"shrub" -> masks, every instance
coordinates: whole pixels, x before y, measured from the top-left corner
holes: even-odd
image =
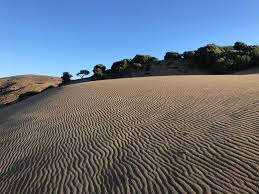
[[[95,80],[105,79],[104,78],[104,74],[106,70],[106,68],[103,64],[99,64],[95,66],[93,70],[94,74],[92,78]]]
[[[186,59],[193,59],[195,55],[195,52],[193,51],[187,51],[183,53],[183,58]]]
[[[246,51],[248,47],[245,43],[241,42],[236,42],[234,45],[234,49],[238,51]]]
[[[149,55],[138,55],[140,54],[137,55],[133,58],[131,62],[134,63],[144,64],[149,63],[156,62],[159,60],[155,57],[153,57]]]
[[[81,76],[82,79],[83,77],[88,75],[91,73],[87,70],[79,70],[81,71],[76,74],[77,76]]]
[[[63,76],[61,77],[62,79],[62,84],[67,83],[69,83],[71,81],[71,77],[74,77],[68,72],[63,72]]]
[[[182,55],[176,52],[167,52],[164,58],[164,60],[175,60],[180,59]]]
[[[216,73],[227,73],[233,71],[234,61],[225,57],[220,57],[222,58],[217,59],[215,64],[213,64],[213,71]]]
[[[102,73],[103,74],[105,72],[106,68],[103,64],[98,64],[97,66],[96,64],[93,70],[94,75],[95,74],[98,73]]]
[[[199,48],[195,54],[195,59],[199,66],[207,68],[211,68],[217,61],[222,55],[224,51],[222,48],[214,44],[208,44],[207,46]]]
[[[118,72],[125,71],[131,63],[131,59],[125,59],[123,60],[112,63],[114,64],[111,66],[111,70],[114,72]]]
[[[134,69],[137,70],[142,70],[143,69],[143,65],[139,63],[134,63],[130,66]]]
[[[247,55],[236,55],[234,59],[235,65],[235,70],[241,70],[249,68],[251,64],[251,57]]]
[[[233,46],[224,46],[221,48],[225,51],[223,52],[231,52],[235,49],[234,48]]]

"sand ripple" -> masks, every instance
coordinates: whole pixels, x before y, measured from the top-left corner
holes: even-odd
[[[188,194],[197,193],[244,193],[255,194],[259,192],[259,75],[248,76],[198,76],[156,77],[101,81],[71,85],[51,90],[4,109],[0,110],[0,193],[28,194],[41,193],[101,193],[145,193],[149,194],[184,193]]]

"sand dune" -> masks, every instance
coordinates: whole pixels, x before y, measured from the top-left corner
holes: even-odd
[[[21,102],[0,110],[0,193],[30,194],[41,193],[101,193],[145,193],[149,194],[184,193],[188,194],[197,193],[245,193],[254,194],[259,193],[259,75],[239,76],[232,75],[228,76],[192,76],[158,77],[109,80],[84,83],[55,88]]]

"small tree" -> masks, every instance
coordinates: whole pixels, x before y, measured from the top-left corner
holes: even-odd
[[[79,70],[81,71],[76,74],[77,76],[81,76],[81,79],[85,76],[89,75],[91,73],[87,70]]]
[[[103,64],[99,64],[95,66],[93,70],[94,76],[93,74],[93,79],[96,80],[104,79],[104,74],[106,70],[106,68]]]
[[[93,70],[93,71],[94,74],[99,73],[104,73],[106,69],[106,67],[102,64],[98,64],[97,66],[96,64]]]
[[[68,72],[63,72],[63,76],[62,77],[61,76],[63,85],[65,83],[69,83],[71,81],[71,77],[74,77]]]

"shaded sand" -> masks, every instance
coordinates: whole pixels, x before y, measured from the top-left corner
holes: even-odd
[[[248,76],[192,76],[158,77],[124,79],[100,81],[76,84],[53,89],[32,97],[26,100],[0,110],[0,193],[16,194],[45,193],[53,194],[58,193],[145,193],[149,194],[168,193],[245,193],[254,194],[259,193],[259,75],[250,75]]]

